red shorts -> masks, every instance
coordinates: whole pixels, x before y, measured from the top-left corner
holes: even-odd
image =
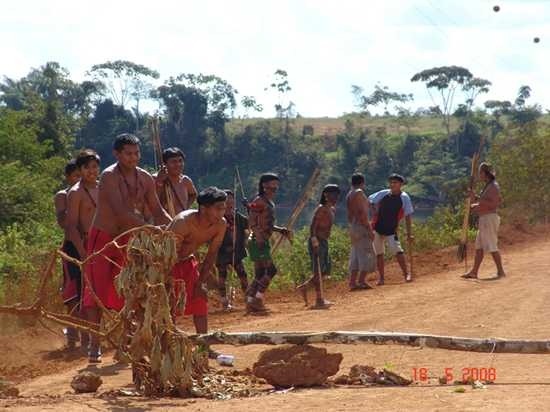
[[[91,293],[90,288],[92,289],[103,304],[107,309],[121,310],[124,304],[124,299],[116,292],[114,284],[114,278],[120,273],[120,269],[117,265],[121,267],[125,264],[125,249],[117,249],[114,245],[110,245],[102,254],[95,257],[88,261],[85,267],[86,275],[84,279],[84,288],[82,302],[83,308],[98,307]],[[99,229],[92,227],[88,235],[87,250],[88,255],[89,255],[101,249],[114,238],[111,235]],[[118,243],[125,246],[128,241],[128,237],[123,237]],[[117,264],[116,265],[104,257],[105,256]]]
[[[197,259],[193,257],[181,262],[177,263],[172,270],[172,275],[175,282],[175,288],[176,298],[179,298],[183,290],[181,286],[181,281],[185,282],[185,291],[186,297],[184,315],[188,315],[207,316],[208,310],[207,299],[200,297],[192,297],[194,288],[199,277],[198,264]]]

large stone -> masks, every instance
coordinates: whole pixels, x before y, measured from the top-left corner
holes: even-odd
[[[102,381],[101,377],[97,374],[92,372],[86,371],[81,372],[72,379],[71,386],[75,391],[77,393],[89,393],[96,392],[101,385]]]
[[[262,352],[258,360],[253,366],[253,372],[255,376],[263,378],[270,384],[277,387],[304,387],[317,386],[326,383],[328,377],[335,375],[338,371],[343,357],[340,353],[328,354],[325,348],[319,348],[308,345],[287,345]]]

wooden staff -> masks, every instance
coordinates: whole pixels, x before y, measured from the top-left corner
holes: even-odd
[[[286,227],[287,229],[291,230],[296,222],[300,214],[306,205],[311,196],[314,187],[319,177],[321,172],[320,168],[316,167],[306,185],[289,218]],[[280,235],[275,242],[272,251],[273,255],[281,243],[284,236]]]
[[[160,136],[159,119],[156,115],[152,119],[150,124],[152,141],[154,150],[154,155],[156,168],[160,171],[163,166],[162,157],[162,146]],[[164,188],[167,204],[168,212],[171,217],[174,217],[176,214],[174,203],[174,197],[169,182],[164,182]]]
[[[457,250],[457,257],[459,262],[464,261],[467,268],[467,251],[468,233],[470,214],[471,202],[471,198],[470,194],[474,187],[477,171],[479,161],[485,140],[485,136],[481,135],[478,151],[472,156],[470,179],[468,187],[468,195],[465,200],[464,209],[464,213],[460,243]]]

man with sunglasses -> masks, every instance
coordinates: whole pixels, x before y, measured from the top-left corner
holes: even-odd
[[[273,232],[278,232],[290,239],[292,234],[289,229],[275,225],[275,204],[273,200],[279,188],[280,179],[275,173],[265,173],[260,178],[258,189],[258,193],[254,200],[249,204],[249,228],[251,233],[248,245],[249,255],[254,264],[255,277],[247,291],[247,311],[250,313],[265,313],[267,310],[264,304],[264,295],[277,271],[272,259],[269,240]]]
[[[164,150],[162,154],[163,166],[155,177],[157,194],[164,209],[168,211],[173,207],[174,216],[190,207],[197,198],[197,191],[191,179],[183,173],[185,161],[185,155],[182,150],[176,147],[172,147]],[[170,191],[172,199],[172,205],[169,205],[169,201],[167,197],[167,191]]]

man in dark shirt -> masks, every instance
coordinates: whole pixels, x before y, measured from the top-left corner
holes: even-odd
[[[376,212],[374,217],[373,226],[375,233],[373,244],[374,250],[377,257],[377,263],[379,274],[379,285],[384,285],[384,262],[385,244],[387,244],[392,254],[396,256],[403,273],[404,278],[408,282],[412,281],[412,275],[407,269],[404,253],[397,235],[399,223],[405,216],[408,243],[413,240],[411,229],[412,221],[411,216],[414,211],[411,200],[407,193],[403,192],[401,188],[405,181],[403,177],[397,174],[392,174],[389,178],[389,189],[382,190],[369,196],[369,201],[374,207]]]

